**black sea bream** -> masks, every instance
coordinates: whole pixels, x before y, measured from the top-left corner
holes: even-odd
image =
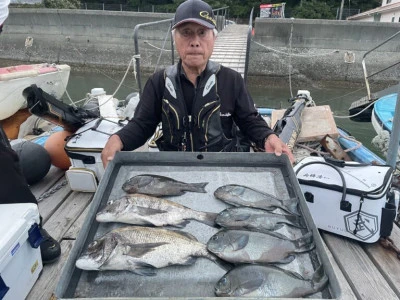
[[[187,183],[178,181],[171,178],[162,176],[156,175],[143,174],[143,175],[134,176],[128,180],[123,184],[122,189],[126,192],[132,194],[137,193],[150,195],[155,196],[178,196],[183,195],[186,191],[202,193],[206,193],[205,186],[209,183]]]
[[[115,200],[108,201],[106,206],[96,215],[96,220],[99,222],[118,222],[136,225],[145,225],[162,226],[171,225],[179,227],[183,227],[191,220],[195,220],[206,224],[213,227],[215,224],[216,213],[196,211],[172,201],[142,194],[132,194]]]

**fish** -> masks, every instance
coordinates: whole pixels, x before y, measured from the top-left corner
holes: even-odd
[[[265,210],[247,207],[236,207],[232,208],[228,208],[219,213],[214,222],[225,228],[234,229],[239,229],[239,228],[253,231],[266,232],[275,231],[285,226],[286,225],[298,228],[306,228],[301,217],[294,215],[283,215],[269,212]]]
[[[139,275],[146,276],[155,276],[157,269],[166,267],[172,265],[193,265],[198,257],[202,257],[207,258],[226,270],[231,269],[230,265],[220,261],[217,257],[208,252],[205,244],[198,242],[196,238],[192,235],[182,231],[160,228],[136,226],[127,226],[112,230],[89,244],[86,250],[80,255],[75,264],[77,268],[84,270],[95,270],[99,271],[112,270],[126,270]]]
[[[263,209],[266,210],[271,211],[279,208],[291,214],[300,215],[297,208],[298,204],[298,200],[294,198],[287,200],[282,200],[270,194],[262,192],[258,190],[244,186],[240,185],[232,184],[228,184],[220,187],[215,190],[214,194],[215,198],[237,207],[240,206],[244,206]]]
[[[201,193],[206,193],[205,187],[209,182],[197,183],[187,183],[178,181],[171,178],[157,175],[144,174],[132,177],[123,184],[122,189],[127,193],[133,194],[136,193],[144,194],[154,196],[178,196],[182,195],[187,191]]]
[[[211,226],[215,226],[216,213],[197,211],[172,201],[142,194],[131,194],[115,200],[108,201],[106,206],[101,211],[97,213],[96,218],[97,222],[118,222],[136,225],[141,225],[164,226],[170,225],[178,227],[184,227],[191,220],[195,220]]]
[[[310,251],[315,248],[312,231],[295,240],[291,240],[278,233],[265,233],[243,230],[223,229],[212,236],[207,243],[207,249],[225,261],[232,263],[262,263],[266,264],[271,263],[288,263],[294,260],[296,254]]]
[[[224,297],[228,296],[235,297],[260,297],[295,298],[299,298],[314,294],[324,289],[329,281],[328,277],[325,273],[321,264],[314,273],[311,279],[304,279],[300,274],[293,272],[281,269],[277,267],[264,265],[241,265],[231,270],[220,279],[215,286],[215,295]]]

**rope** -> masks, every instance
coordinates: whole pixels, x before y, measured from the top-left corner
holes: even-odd
[[[86,110],[94,110],[107,103],[114,98],[115,94],[118,92],[128,73],[131,65],[133,63],[134,70],[133,72],[136,80],[137,71],[136,73],[136,65],[135,63],[137,58],[140,58],[140,55],[134,55],[130,61],[128,65],[127,69],[120,83],[114,92],[105,102],[100,105],[94,107]]]
[[[147,41],[144,41],[145,44],[149,45],[149,46],[161,51],[167,52],[171,52],[173,50],[160,48],[152,44]]]
[[[289,53],[278,50],[275,49],[264,45],[260,43],[253,40],[254,43],[266,49],[274,52],[280,54],[288,56],[299,57],[311,57],[326,56],[331,55],[337,53],[339,53],[339,49],[338,51],[337,49],[326,53],[316,54],[311,54],[313,55],[307,54],[294,54],[289,52]]]
[[[165,50],[165,45],[170,32],[170,28],[172,27],[168,27],[168,30],[164,40],[162,49],[161,49],[159,57],[158,58],[157,63],[155,68],[154,73],[156,72],[161,58],[163,53],[164,48]]]
[[[391,238],[387,237],[383,238],[382,236],[379,240],[380,245],[384,248],[390,250],[394,251],[396,254],[398,259],[400,259],[400,249],[396,246]]]
[[[369,105],[359,112],[353,115],[347,116],[338,116],[334,115],[334,118],[341,119],[346,119],[351,118],[357,116],[361,114],[366,110],[372,106],[377,100],[374,101],[369,104]]]

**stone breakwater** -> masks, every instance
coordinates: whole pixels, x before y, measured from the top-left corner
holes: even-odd
[[[378,23],[320,20],[282,19],[256,19],[255,21],[255,34],[252,39],[250,51],[249,76],[264,80],[279,79],[287,80],[290,73],[290,79],[312,82],[324,81],[363,82],[363,72],[361,63],[363,54],[400,30],[400,23]],[[0,59],[5,59],[29,62],[67,63],[80,68],[88,68],[95,66],[113,70],[117,69],[124,70],[135,54],[133,37],[135,25],[143,23],[171,19],[173,14],[76,10],[34,9],[12,8],[0,39]],[[144,28],[139,31],[139,43],[141,70],[147,72],[153,72],[156,68],[171,64],[171,37],[168,31],[168,23]],[[367,57],[368,74],[371,74],[400,60],[400,42],[399,36]],[[397,81],[400,76],[400,68],[396,66],[373,77],[375,81]],[[174,53],[175,61],[178,54]]]

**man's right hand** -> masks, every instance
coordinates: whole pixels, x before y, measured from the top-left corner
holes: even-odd
[[[101,158],[104,168],[106,168],[108,164],[114,157],[116,152],[118,152],[122,150],[123,146],[123,144],[121,140],[118,135],[112,135],[109,139],[101,153]]]

